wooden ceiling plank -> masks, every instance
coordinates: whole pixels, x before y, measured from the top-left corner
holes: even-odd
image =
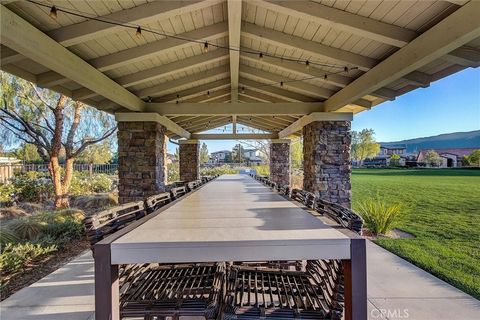
[[[158,85],[140,90],[134,93],[140,98],[160,96],[160,95],[165,94],[166,91],[170,91],[197,81],[205,81],[220,77],[221,76],[225,76],[229,74],[229,69],[227,65],[223,65],[218,67],[183,77],[171,81],[167,81]]]

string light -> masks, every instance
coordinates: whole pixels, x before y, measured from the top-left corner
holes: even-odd
[[[284,88],[283,87],[283,81],[280,82],[280,87]]]
[[[57,10],[56,6],[52,6],[50,10],[49,16],[55,19],[57,18]]]
[[[193,39],[178,35],[166,33],[165,32],[153,29],[143,26],[133,26],[129,23],[125,23],[100,17],[94,17],[90,14],[49,5],[38,1],[39,0],[26,0],[29,2],[39,6],[50,8],[50,15],[55,18],[57,17],[57,12],[61,12],[78,17],[90,20],[137,30],[140,28],[141,31],[164,37],[169,37],[188,42],[204,44],[204,50],[207,50],[211,46],[231,51],[235,51],[254,55],[258,55],[261,60],[264,55],[272,58],[279,59],[282,63],[284,60],[298,63],[307,64],[306,60],[285,57],[272,54],[264,53],[253,50],[235,47],[231,47],[219,44],[209,43],[204,40],[198,39]],[[348,72],[348,67],[332,64],[317,62],[308,60],[308,65],[316,65],[330,68],[334,68],[346,70],[345,72]]]
[[[210,91],[207,91],[207,96],[210,96]]]
[[[344,68],[344,72],[348,73],[349,69],[346,65]]]
[[[138,26],[136,30],[136,37],[139,38],[140,38],[142,34],[142,30],[140,26]]]
[[[326,73],[324,76],[324,80],[327,80],[328,76]]]
[[[310,64],[309,60],[306,60],[305,65],[307,70],[309,70],[310,66]]]
[[[207,41],[205,41],[204,46],[204,53],[207,53],[209,48],[209,45]]]
[[[245,88],[243,85],[241,89],[243,94],[245,93]]]

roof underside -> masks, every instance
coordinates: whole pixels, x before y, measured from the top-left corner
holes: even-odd
[[[480,66],[480,7],[478,3],[463,1],[342,1],[230,1],[220,0],[155,2],[142,0],[89,1],[38,1],[60,9],[56,20],[49,16],[49,8],[25,1],[2,1],[1,69],[111,113],[131,111],[142,112],[156,112],[168,121],[169,136],[177,138],[234,122],[271,133],[298,134],[300,119],[314,111],[361,112],[419,87],[428,87],[431,82],[466,68]],[[132,25],[133,29],[68,14],[61,10],[68,10],[88,16]],[[144,31],[139,38],[135,33],[135,25],[158,31],[156,35]],[[199,42],[184,41],[160,34],[179,35]],[[14,33],[5,31],[11,26],[6,20],[17,22]],[[205,40],[209,43],[208,51],[203,50]],[[241,50],[228,50],[223,47],[237,48]],[[43,40],[40,33],[50,37]],[[306,60],[312,61],[307,69]]]

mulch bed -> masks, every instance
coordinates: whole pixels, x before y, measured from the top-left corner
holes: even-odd
[[[90,248],[89,243],[85,240],[78,240],[74,243],[68,244],[56,251],[46,256],[41,260],[29,265],[23,270],[13,274],[5,275],[0,276],[1,285],[0,296],[0,301],[2,301],[21,289],[32,284],[61,267],[75,258],[86,250]]]

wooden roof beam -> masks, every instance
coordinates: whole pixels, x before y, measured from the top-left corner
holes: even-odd
[[[160,96],[177,89],[185,86],[191,83],[204,80],[204,81],[211,80],[221,77],[222,78],[228,77],[229,73],[229,68],[227,64],[222,66],[216,67],[208,70],[193,74],[170,81],[167,81],[158,85],[140,90],[134,93],[140,98]]]
[[[299,37],[290,35],[271,29],[261,27],[251,23],[243,22],[242,34],[249,38],[257,40],[263,43],[267,43],[288,49],[302,50],[314,56],[325,59],[334,60],[352,66],[356,66],[361,70],[366,71],[374,67],[379,62],[375,59],[371,58],[340,49],[327,46],[317,42],[312,41]]]
[[[107,98],[121,106],[133,111],[141,111],[144,105],[143,101],[131,93],[97,70],[86,62],[33,26],[28,22],[3,6],[1,8],[1,43],[30,59],[50,69]]]
[[[480,12],[480,1],[471,1],[463,6],[440,22],[405,46],[394,53],[368,72],[363,75],[328,99],[325,103],[327,111],[334,111],[352,102],[417,69],[439,58],[461,46],[479,37],[480,37],[480,19],[478,19],[478,12]]]
[[[152,122],[156,122],[166,127],[167,130],[181,137],[188,139],[190,138],[190,132],[184,129],[174,122],[166,117],[160,115],[156,113],[145,113],[130,112],[126,113],[115,113],[115,119],[119,122],[136,122],[140,121],[143,122],[147,121]]]
[[[203,140],[259,140],[272,139],[276,139],[278,138],[278,134],[243,134],[239,133],[237,134],[194,134],[192,135],[192,139]]]
[[[277,103],[273,104],[265,103],[232,103],[229,105],[222,103],[167,103],[146,103],[146,108],[147,112],[156,112],[162,115],[198,116],[202,115],[206,116],[211,115],[269,115],[288,115],[292,114],[297,115],[308,114],[315,112],[323,111],[323,103],[291,103]]]
[[[366,38],[397,47],[401,47],[405,45],[416,37],[417,33],[414,31],[352,13],[313,2],[297,1],[270,1],[259,1],[255,4],[270,10],[302,19],[306,21],[313,21],[323,26],[350,33]]]
[[[236,48],[240,49],[240,43],[242,8],[242,0],[227,0],[228,18],[229,42],[229,47],[234,49]],[[239,62],[240,52],[236,50],[229,50],[230,60],[231,96],[231,101],[235,103],[238,99],[239,68]]]
[[[353,113],[329,112],[316,112],[304,116],[293,123],[286,128],[279,132],[279,138],[285,138],[297,132],[310,123],[317,121],[353,121]]]
[[[221,0],[192,0],[190,1],[161,1],[148,3],[138,6],[118,11],[99,17],[101,20],[119,21],[130,24],[137,25],[145,24],[153,20],[163,20],[189,12],[203,9],[222,2]],[[111,34],[126,28],[123,27],[94,20],[86,20],[86,21],[63,27],[48,32],[48,36],[67,47]]]
[[[162,96],[153,99],[153,102],[157,103],[174,102],[177,100],[177,93],[179,97],[178,99],[181,103],[185,100],[204,95],[210,90],[219,89],[224,88],[230,85],[230,79],[226,78],[211,82],[180,91],[176,93],[169,94]]]
[[[248,88],[253,91],[264,93],[262,94],[272,95],[281,99],[287,100],[291,102],[314,102],[318,101],[318,99],[303,95],[296,92],[289,91],[284,89],[279,86],[271,86],[264,83],[260,82],[244,77],[240,77],[240,81],[241,85],[247,89]]]

